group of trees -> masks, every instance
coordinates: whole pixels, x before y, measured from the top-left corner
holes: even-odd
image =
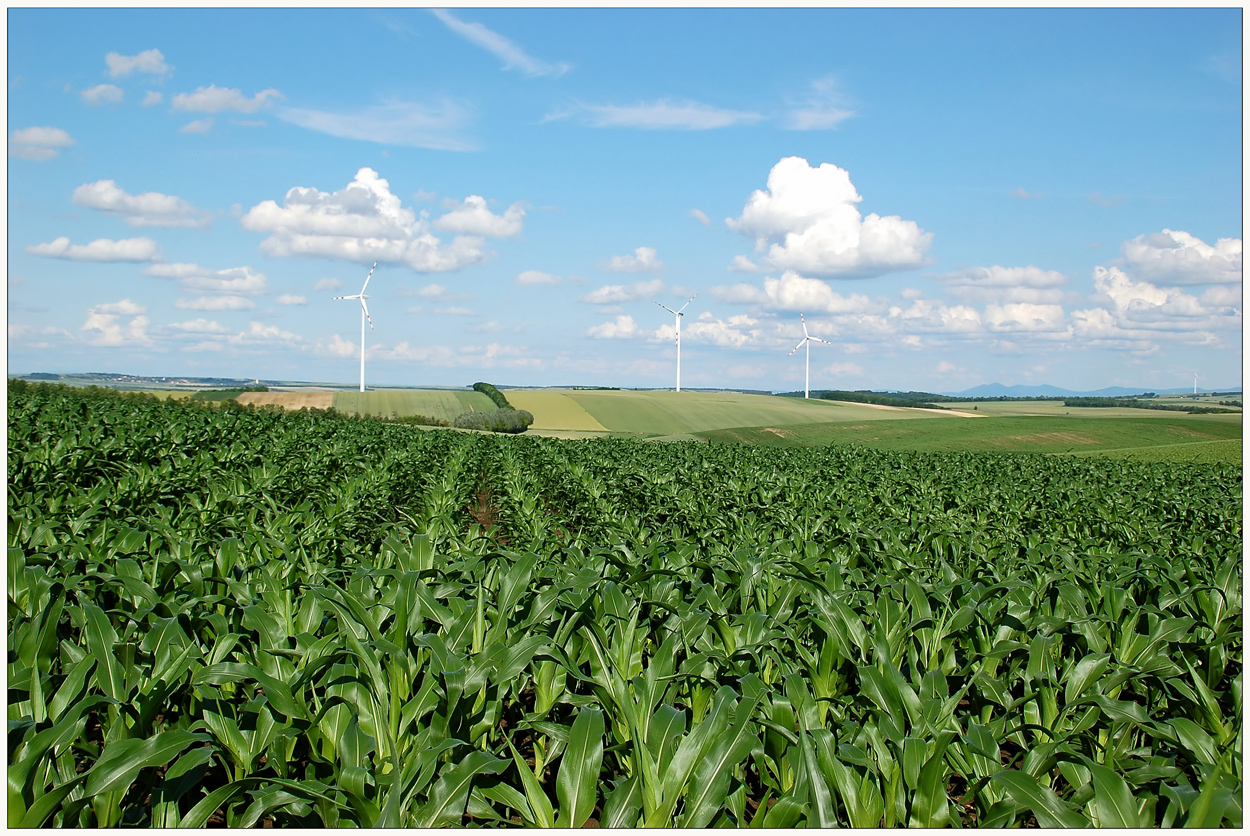
[[[453,422],[453,427],[507,433],[523,433],[533,422],[533,414],[525,410],[518,410],[509,403],[505,395],[496,387],[489,383],[479,381],[473,384],[472,388],[487,395],[499,408],[489,412],[471,412],[459,414]]]

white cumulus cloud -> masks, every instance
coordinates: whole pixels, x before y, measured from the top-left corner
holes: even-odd
[[[351,184],[330,194],[311,187],[294,187],[287,192],[282,207],[270,199],[251,208],[240,220],[245,229],[270,234],[260,245],[266,255],[277,257],[311,256],[341,259],[365,264],[375,261],[406,264],[417,272],[437,272],[455,270],[484,261],[488,256],[482,234],[458,234],[447,244],[431,233],[431,224],[408,208],[390,190],[388,182],[370,168],[360,168]],[[506,222],[490,232],[509,231]]]
[[[746,283],[714,288],[712,292],[719,300],[740,304],[757,304],[766,309],[784,311],[841,314],[879,312],[885,309],[883,304],[874,302],[862,294],[852,294],[846,297],[834,291],[822,280],[805,277],[792,270],[787,270],[778,278],[765,278],[762,288]]]
[[[629,273],[646,272],[659,272],[663,267],[663,263],[658,259],[656,250],[646,246],[636,248],[633,255],[626,256],[618,255],[613,256],[607,261],[600,264],[600,268],[608,271]]]
[[[696,208],[690,210],[689,215],[703,225],[706,226],[710,225],[710,218],[702,211]]]
[[[280,92],[272,88],[261,91],[249,98],[238,89],[219,87],[211,84],[206,87],[200,87],[191,93],[181,93],[174,96],[171,103],[174,110],[215,114],[225,111],[231,111],[243,113],[253,113],[284,97]]]
[[[266,277],[246,266],[214,270],[191,263],[153,264],[143,270],[144,274],[151,276],[176,279],[182,288],[190,291],[216,293],[231,295],[259,295],[265,293],[268,289]]]
[[[124,96],[123,91],[115,85],[109,84],[101,84],[80,92],[81,97],[84,102],[91,106],[97,106],[108,103],[118,103],[122,101]]]
[[[163,99],[163,95],[159,92],[155,91],[148,91],[145,96],[141,104],[145,107],[153,106],[162,103]]]
[[[31,160],[44,161],[57,157],[61,149],[75,145],[69,133],[62,129],[53,127],[37,126],[15,130],[9,136],[9,155]]]
[[[289,306],[302,306],[308,304],[306,296],[297,294],[285,294],[277,296],[276,302],[280,305]]]
[[[229,333],[230,329],[215,321],[202,318],[178,323],[171,323],[169,327],[188,334],[204,335]]]
[[[117,302],[100,305],[88,310],[86,320],[81,328],[88,342],[93,345],[107,347],[130,345],[147,345],[151,340],[147,333],[148,319],[145,315],[147,309],[128,299],[124,299]]]
[[[560,284],[561,278],[555,275],[535,270],[527,270],[520,273],[516,278],[516,284],[524,286],[545,285],[555,285]]]
[[[132,56],[128,56],[113,52],[106,54],[105,59],[111,77],[115,78],[128,76],[135,72],[157,75],[163,75],[172,71],[173,67],[167,64],[162,53],[157,49],[150,49]]]
[[[664,282],[659,278],[647,281],[638,282],[628,285],[606,285],[580,297],[580,301],[592,304],[607,305],[643,300],[651,298],[663,291],[665,287]]]
[[[175,302],[175,307],[184,310],[209,311],[233,311],[252,310],[257,307],[252,300],[243,296],[233,295],[223,295],[219,296],[203,296],[192,299],[179,298]]]
[[[203,227],[211,224],[211,218],[181,198],[156,192],[132,195],[119,188],[113,180],[103,180],[79,186],[73,193],[72,202],[77,205],[98,210],[121,217],[130,225],[136,227],[150,226],[165,227]]]
[[[191,121],[178,130],[179,132],[191,134],[203,134],[209,132],[213,125],[214,121],[212,117],[207,117],[202,119]]]
[[[630,315],[619,315],[612,321],[606,322],[588,329],[586,334],[597,339],[635,339],[647,335]]]
[[[513,204],[501,215],[495,215],[490,211],[484,198],[477,195],[470,195],[459,205],[433,222],[433,226],[442,231],[488,237],[511,237],[520,234],[526,211],[520,203]]]
[[[1062,300],[1067,279],[1062,273],[1033,266],[1015,267],[1004,267],[995,265],[990,267],[973,267],[953,272],[939,277],[954,296],[967,301],[984,301],[1046,303],[1056,303]]]
[[[62,236],[50,242],[27,247],[26,252],[38,256],[78,261],[105,262],[141,262],[154,260],[159,257],[156,242],[149,238],[143,237],[119,240],[98,239],[85,245],[72,245],[69,238]]]
[[[916,223],[896,216],[861,215],[856,205],[862,200],[852,184],[848,172],[827,162],[813,169],[803,157],[787,157],[778,162],[769,173],[766,190],[757,190],[750,196],[740,218],[725,220],[730,229],[754,239],[756,253],[765,254],[773,267],[832,277],[868,277],[923,266],[933,234],[923,232]]]
[[[1234,238],[1220,238],[1213,247],[1187,232],[1165,229],[1160,233],[1139,236],[1124,243],[1122,249],[1125,263],[1134,275],[1152,282],[1164,282],[1176,284],[1236,283],[1242,281],[1242,240]]]

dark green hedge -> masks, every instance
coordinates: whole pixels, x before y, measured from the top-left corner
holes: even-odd
[[[514,408],[507,400],[501,391],[491,384],[483,382],[475,382],[472,387],[475,390],[486,394],[501,410],[509,410]]]

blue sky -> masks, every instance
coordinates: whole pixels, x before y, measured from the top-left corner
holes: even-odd
[[[803,386],[800,313],[827,344],[812,348],[812,387],[957,391],[982,383],[1165,387],[1241,385],[1242,10],[508,10],[9,10],[9,370],[249,377],[351,383],[359,379],[359,305],[331,297],[358,293],[374,259],[365,345],[367,383],[671,386],[676,372],[672,317],[654,303],[677,307],[697,292],[682,324],[682,386],[792,390]]]

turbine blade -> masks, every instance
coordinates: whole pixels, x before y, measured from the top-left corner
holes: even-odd
[[[671,309],[661,303],[660,304],[657,300],[656,304],[669,312],[674,314],[678,314],[678,312]]]
[[[332,297],[333,300],[341,300],[357,298],[359,297],[352,295],[354,296],[342,296]]]
[[[801,322],[805,336],[805,337],[810,335],[806,326],[805,319],[804,315],[801,312]]]
[[[807,342],[809,338],[804,337],[806,338],[793,348],[791,352],[790,352],[788,356],[792,356],[796,352]]]
[[[375,261],[368,274],[364,283],[362,287],[361,294],[363,295],[369,281],[375,270],[378,263],[379,262]]]
[[[698,294],[697,293],[689,299],[682,307],[679,311],[675,312],[680,316],[680,311],[684,311],[685,308],[696,298]]]
[[[808,339],[819,342],[832,345],[834,344],[829,341],[818,337],[813,336],[809,336]]]
[[[370,316],[368,310],[367,306],[363,298],[361,300],[362,311],[368,322],[371,330],[375,330]]]

